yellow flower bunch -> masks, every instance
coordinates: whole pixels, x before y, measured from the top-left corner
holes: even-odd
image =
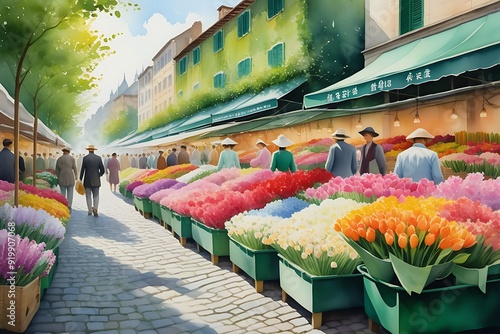
[[[19,205],[26,207],[31,207],[35,209],[42,209],[60,220],[65,224],[69,220],[70,216],[69,208],[65,205],[54,199],[44,198],[40,197],[36,195],[23,192],[20,192],[19,201]]]

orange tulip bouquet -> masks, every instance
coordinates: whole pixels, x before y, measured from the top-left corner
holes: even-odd
[[[387,282],[391,281],[395,275],[404,289],[410,294],[414,292],[419,293],[428,285],[437,279],[446,277],[451,273],[454,263],[464,263],[470,255],[468,249],[476,243],[476,236],[470,232],[466,225],[458,222],[441,217],[439,213],[448,201],[442,198],[429,197],[425,199],[411,196],[398,200],[395,196],[381,198],[371,204],[351,212],[336,222],[335,229],[343,234],[346,240],[361,256],[371,276]]]

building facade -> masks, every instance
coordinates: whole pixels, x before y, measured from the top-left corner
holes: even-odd
[[[138,77],[138,123],[140,127],[142,125],[140,124],[153,116],[152,109],[152,100],[153,80],[152,82],[153,74],[153,70],[152,66],[148,66]]]

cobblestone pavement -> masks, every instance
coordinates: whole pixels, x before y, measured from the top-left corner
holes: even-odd
[[[30,325],[26,333],[124,333],[205,333],[373,333],[367,328],[368,320],[362,308],[323,313],[323,326],[318,330],[313,330],[310,324],[311,314],[289,298],[288,303],[282,302],[279,282],[265,282],[263,294],[255,292],[253,280],[243,273],[234,274],[228,257],[221,257],[217,266],[211,263],[209,254],[205,251],[197,252],[194,242],[190,242],[183,248],[175,237],[152,219],[145,219],[135,210],[131,200],[110,192],[105,183],[101,189],[99,217],[88,216],[84,197],[75,193],[72,216],[68,223],[66,237],[60,247],[59,263],[52,285],[47,291],[41,302],[40,308]]]

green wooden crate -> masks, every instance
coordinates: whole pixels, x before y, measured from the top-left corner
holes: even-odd
[[[56,259],[47,276],[41,277],[40,280],[40,298],[42,298],[45,294],[46,290],[51,286],[55,272],[56,272],[59,260],[59,247],[56,247],[53,251],[56,256]]]
[[[153,210],[151,201],[147,198],[142,198],[134,196],[134,204],[139,211],[141,211],[141,213],[147,213],[151,214]]]
[[[125,190],[125,197],[133,199],[134,197],[132,191],[128,190]]]
[[[280,285],[283,290],[303,307],[310,312],[314,313],[358,307],[363,305],[363,284],[362,275],[358,274],[346,275],[315,276],[309,274],[296,265],[290,262],[279,254],[279,267]]]
[[[172,219],[171,218],[171,223],[172,231],[176,233],[180,238],[192,238],[192,227],[191,218],[188,216],[181,215],[174,211],[171,211]]]
[[[172,216],[172,211],[168,208],[162,205],[160,205],[160,208],[161,218],[166,225],[171,226],[173,217]]]
[[[372,321],[394,334],[405,333],[453,333],[496,326],[500,326],[500,319],[498,311],[500,307],[500,277],[497,276],[487,281],[487,293],[482,293],[477,286],[456,284],[453,279],[449,278],[439,281],[424,289],[422,293],[409,295],[402,287],[379,280],[371,276],[362,264],[358,269],[363,276],[365,303],[365,312]]]
[[[278,280],[279,278],[279,258],[275,249],[253,250],[244,245],[241,244],[229,237],[229,251],[230,261],[245,272],[252,278],[257,281]]]
[[[156,218],[160,221],[162,220],[161,213],[161,211],[160,204],[156,202],[152,201],[149,202],[151,202],[152,210],[152,216]]]
[[[192,220],[192,237],[198,245],[202,247],[206,250],[211,254],[217,256],[229,256],[229,238],[226,229],[217,229],[211,228],[202,223]]]

